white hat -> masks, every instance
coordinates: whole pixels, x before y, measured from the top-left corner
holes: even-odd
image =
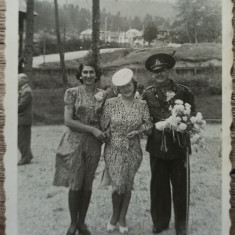
[[[118,70],[112,77],[112,81],[113,85],[118,86],[123,86],[127,84],[132,80],[133,76],[133,72],[132,70],[127,68],[125,68]]]

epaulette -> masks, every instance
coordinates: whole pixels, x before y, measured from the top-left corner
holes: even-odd
[[[146,90],[148,90],[156,87],[153,85],[146,88]]]
[[[192,92],[190,88],[182,84],[177,83],[179,84],[178,85],[182,87],[187,90],[187,91]]]

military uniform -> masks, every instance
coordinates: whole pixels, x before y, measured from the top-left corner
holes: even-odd
[[[188,205],[187,191],[189,188],[189,171],[187,167],[187,155],[190,151],[190,139],[188,135],[177,132],[173,132],[169,130],[161,131],[158,130],[154,127],[151,135],[148,137],[146,149],[150,154],[150,163],[152,176],[151,179],[150,191],[151,195],[151,215],[156,231],[160,232],[168,228],[171,215],[171,198],[173,195],[173,201],[175,216],[175,222],[176,234],[186,234]],[[169,117],[171,113],[169,109],[170,105],[174,105],[174,101],[178,99],[190,104],[192,113],[195,112],[194,96],[188,88],[178,84],[171,80],[169,80],[169,85],[165,88],[158,86],[152,86],[146,89],[143,95],[143,99],[147,101],[152,119],[154,123],[161,121]],[[175,96],[171,100],[167,101],[167,92],[174,92]],[[171,191],[170,183],[172,186],[172,194]]]

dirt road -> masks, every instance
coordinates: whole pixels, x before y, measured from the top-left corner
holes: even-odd
[[[34,156],[32,164],[18,167],[18,235],[65,235],[69,224],[69,214],[67,200],[67,195],[68,189],[63,187],[56,187],[52,185],[55,161],[55,152],[63,132],[63,126],[34,126],[32,130],[32,149]],[[191,168],[191,192],[189,226],[189,235],[221,235],[221,160],[218,156],[221,143],[221,125],[216,124],[207,126],[206,137],[207,150],[203,150],[198,153],[193,153],[190,158]],[[144,158],[135,180],[135,189],[133,193],[127,217],[128,224],[130,229],[130,235],[150,235],[152,226],[149,208],[150,206],[149,188],[150,174],[148,153],[144,152]],[[103,158],[101,160],[95,176],[92,198],[87,217],[87,223],[94,235],[101,235],[108,234],[105,230],[111,211],[111,188],[100,188],[100,179],[104,164]],[[172,216],[170,227],[163,235],[174,235],[174,216]],[[142,139],[142,145],[144,149],[146,140]],[[119,234],[119,232],[113,232],[114,235]]]
[[[38,67],[42,64],[44,63],[44,59],[45,61],[45,63],[54,62],[59,62],[60,60],[59,54],[48,54],[50,55],[45,55],[45,57],[42,55],[34,57],[33,58],[33,67]],[[69,60],[78,59],[83,57],[87,55],[88,51],[89,50],[81,50],[83,51],[79,51],[69,52],[65,53],[65,60]],[[105,49],[101,49],[100,51],[101,55],[103,53],[107,53],[112,52],[116,50],[120,50],[123,48],[109,48]]]

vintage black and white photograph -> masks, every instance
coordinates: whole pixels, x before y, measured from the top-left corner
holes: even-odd
[[[17,235],[96,235],[113,234],[148,235],[152,234],[175,235],[215,235],[226,234],[222,229],[223,202],[222,198],[223,158],[222,139],[224,115],[222,110],[223,96],[223,47],[222,0],[18,0],[19,4],[18,11],[18,66],[15,80],[18,84],[17,96],[18,110],[17,121],[17,186]]]

